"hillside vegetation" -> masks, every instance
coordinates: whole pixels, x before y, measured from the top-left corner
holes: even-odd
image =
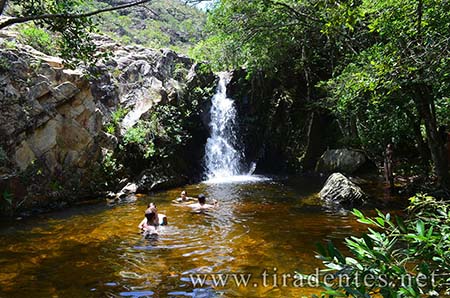
[[[175,50],[179,52],[185,52],[203,38],[203,29],[206,19],[205,13],[178,0],[156,0],[144,6],[136,7],[102,14],[98,19],[100,31],[123,44],[138,44],[146,47],[155,48],[162,48],[167,47]],[[96,8],[102,8],[121,3],[121,1],[113,0],[105,0],[101,1],[94,1],[90,5]]]
[[[68,30],[60,30],[58,26],[35,22],[29,22],[10,27],[13,31],[17,31],[19,40],[45,53],[52,55],[57,55],[69,60],[74,59],[75,64],[79,61],[88,61],[92,55],[92,46],[86,33],[97,33],[108,36],[122,45],[139,45],[149,48],[169,48],[180,53],[187,53],[189,49],[204,38],[204,27],[206,20],[206,13],[179,0],[155,0],[147,4],[100,14],[91,19],[86,24],[81,20],[79,30],[72,26],[72,38],[66,38],[64,34]],[[81,2],[66,11],[93,11],[120,5],[125,2],[116,0],[105,0],[101,1],[94,0]],[[23,6],[12,2],[7,6],[7,15],[14,16],[28,14]],[[43,12],[34,12],[40,15],[51,8],[44,5]],[[81,50],[74,52],[73,47],[80,47]],[[14,47],[10,43],[8,47]],[[82,56],[85,52],[87,57]]]

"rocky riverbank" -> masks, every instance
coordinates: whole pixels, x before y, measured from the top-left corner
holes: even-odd
[[[122,46],[104,37],[95,38],[100,51],[108,52],[110,57],[105,63],[98,63],[94,69],[67,70],[59,58],[45,55],[28,46],[19,44],[11,34],[3,32],[1,38],[0,63],[0,175],[1,213],[11,214],[26,210],[43,210],[90,197],[101,195],[106,191],[117,191],[129,181],[139,181],[142,190],[146,191],[187,182],[201,173],[201,158],[208,131],[204,121],[209,99],[215,88],[216,77],[188,58],[169,50],[154,50],[136,46]],[[176,111],[179,118],[171,119],[163,112],[168,109]],[[149,143],[168,150],[164,152],[149,148]]]

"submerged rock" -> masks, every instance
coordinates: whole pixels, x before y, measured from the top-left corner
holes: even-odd
[[[341,173],[334,173],[330,175],[320,193],[320,198],[328,204],[339,205],[346,207],[351,207],[355,205],[363,204],[367,196],[360,187],[351,181]]]
[[[142,172],[139,178],[137,183],[138,187],[137,191],[140,193],[145,193],[150,191],[164,189],[181,185],[187,183],[188,181],[187,177],[170,173],[164,173],[160,171],[155,172],[155,171],[149,169]]]
[[[121,201],[127,200],[125,201],[131,201],[136,199],[135,195],[137,192],[138,186],[134,183],[129,183],[119,191],[116,195],[116,199],[117,199]]]
[[[363,152],[354,150],[346,149],[336,149],[325,151],[318,161],[316,165],[316,171],[325,173],[342,172],[351,174],[355,172],[368,162],[368,160],[366,156]]]

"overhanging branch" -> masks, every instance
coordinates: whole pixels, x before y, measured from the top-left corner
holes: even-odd
[[[36,20],[41,20],[64,19],[74,19],[94,16],[103,13],[127,8],[144,4],[151,2],[153,0],[142,0],[131,3],[120,5],[102,9],[97,10],[85,13],[75,14],[66,14],[68,13],[60,14],[44,14],[40,15],[24,16],[11,18],[1,23],[0,24],[0,29],[2,29],[15,24],[23,23]]]

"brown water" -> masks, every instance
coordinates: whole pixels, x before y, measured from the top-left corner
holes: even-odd
[[[337,242],[350,235],[359,233],[365,228],[358,224],[351,215],[324,209],[317,204],[316,194],[322,183],[305,177],[286,180],[214,185],[199,184],[185,187],[191,196],[201,192],[221,202],[218,209],[204,214],[192,213],[189,208],[171,204],[171,200],[179,195],[181,188],[142,197],[137,202],[111,206],[101,204],[77,207],[61,212],[53,213],[0,226],[0,297],[248,297],[294,297],[309,296],[319,290],[311,288],[295,288],[290,279],[283,286],[281,274],[288,273],[292,275],[295,271],[312,272],[321,263],[315,259],[316,243],[331,240]],[[169,225],[161,228],[159,238],[147,239],[139,234],[137,227],[149,202],[155,202],[160,212],[168,215]],[[202,287],[193,285],[190,276],[205,273],[238,273],[253,274],[247,287],[237,285],[231,277],[226,287],[214,286],[211,281]],[[262,274],[265,269],[268,276],[264,286]],[[273,277],[274,272],[278,283],[275,288]]]

